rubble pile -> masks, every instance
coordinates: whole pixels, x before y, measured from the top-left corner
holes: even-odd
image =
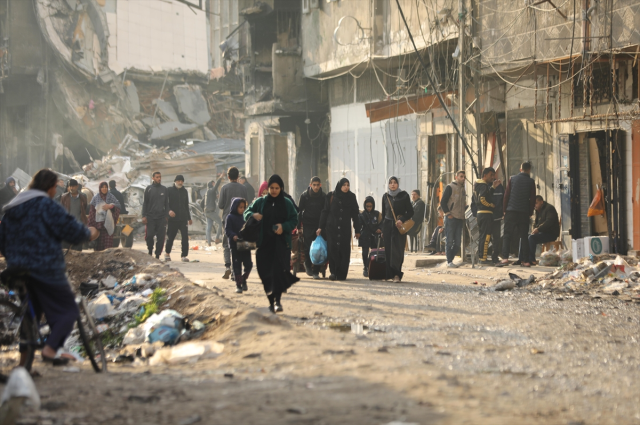
[[[89,311],[95,320],[110,361],[152,365],[181,363],[220,355],[224,345],[208,341],[196,341],[207,337],[207,333],[215,328],[234,306],[214,292],[194,285],[180,273],[142,253],[123,249],[110,249],[102,252],[87,254],[69,252],[67,259],[69,276],[74,289],[87,297]],[[64,347],[71,352],[79,352],[81,343],[78,337],[71,335]],[[190,343],[184,348],[176,348],[184,346],[186,341]]]
[[[581,294],[588,294],[593,297],[616,296],[622,299],[640,301],[640,268],[638,268],[638,259],[633,257],[625,257],[608,254],[597,256],[584,257],[576,263],[571,262],[544,276],[539,278],[531,285],[533,289],[564,293]]]

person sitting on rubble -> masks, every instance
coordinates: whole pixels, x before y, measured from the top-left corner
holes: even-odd
[[[58,176],[50,170],[42,169],[34,175],[26,191],[22,192],[4,207],[5,216],[0,225],[0,252],[5,256],[7,264],[7,273],[28,271],[26,286],[37,318],[44,314],[50,329],[50,333],[41,352],[43,361],[58,365],[69,363],[68,354],[56,358],[57,352],[71,332],[79,314],[77,305],[66,275],[66,266],[61,243],[79,244],[99,237],[99,231],[92,227],[87,228],[52,199],[56,196]],[[26,346],[21,346],[20,366],[26,363]]]
[[[556,241],[560,234],[560,225],[557,211],[554,206],[545,202],[542,196],[537,195],[535,199],[535,219],[533,229],[528,238],[529,244],[529,249],[530,261],[532,265],[537,265],[535,254],[538,246],[536,245]]]
[[[65,210],[85,226],[88,224],[87,209],[88,201],[86,195],[79,191],[79,184],[77,180],[71,179],[68,183],[68,192],[61,196],[60,203]],[[82,251],[83,247],[83,243],[74,245],[63,242],[62,245],[63,249],[71,248],[76,251]]]
[[[120,209],[121,207],[120,213],[123,214],[128,214],[128,212],[125,205],[124,198],[122,194],[119,190],[116,189],[116,181],[114,180],[110,180],[109,183],[110,193],[117,199],[120,204]]]
[[[225,223],[225,233],[228,238],[231,251],[233,268],[236,284],[236,293],[242,293],[248,291],[247,281],[253,266],[250,250],[238,250],[237,241],[241,239],[240,232],[244,226],[245,222],[243,214],[248,205],[246,200],[241,198],[233,198],[230,213],[227,217]],[[244,274],[241,272],[244,265]]]
[[[95,195],[90,204],[90,211],[88,221],[90,226],[99,230],[100,236],[96,242],[94,251],[102,251],[113,246],[113,233],[110,234],[105,224],[107,221],[107,214],[110,209],[113,220],[113,224],[117,223],[120,213],[120,205],[117,199],[109,192],[107,182],[102,181],[99,186],[99,193]]]
[[[177,175],[174,180],[174,186],[167,188],[167,194],[169,201],[169,212],[167,238],[165,252],[165,261],[171,261],[170,253],[178,231],[181,233],[181,261],[185,262],[189,262],[188,255],[189,248],[188,225],[192,225],[192,221],[189,206],[189,196],[187,190],[184,186],[184,177],[181,175]]]
[[[428,255],[444,255],[445,253],[442,249],[442,243],[444,235],[444,229],[445,225],[444,218],[444,212],[441,206],[438,204],[437,211],[438,215],[441,220],[443,220],[443,225],[435,228],[433,233],[429,244],[425,248],[433,251]]]

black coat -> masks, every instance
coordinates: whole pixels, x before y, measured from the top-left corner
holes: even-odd
[[[312,189],[309,188],[303,192],[299,200],[299,221],[298,219],[299,226],[307,225],[316,228],[311,230],[315,232],[319,226],[320,219],[323,208],[324,209],[326,196],[321,188],[316,196],[311,196]]]
[[[324,207],[321,214],[319,228],[321,228],[325,239],[334,239],[347,240],[351,239],[350,222],[353,221],[353,226],[355,233],[360,233],[361,227],[359,216],[359,208],[355,194],[351,192],[335,197],[333,192],[329,192],[326,197]]]
[[[409,231],[408,234],[412,235],[416,235],[420,232],[425,218],[425,214],[426,206],[424,202],[420,198],[414,203],[416,204],[412,203],[412,207],[414,211],[412,219],[414,220],[415,224]]]
[[[175,217],[169,217],[169,221],[189,221],[191,218],[189,207],[189,198],[187,190],[183,187],[179,189],[175,185],[168,188],[167,191],[169,202],[169,211],[173,211],[175,213]]]
[[[117,188],[111,188],[110,191],[118,201],[120,205],[120,215],[124,214],[128,214],[128,212],[125,205],[124,198],[121,192],[116,189]]]
[[[544,203],[540,211],[535,211],[535,217],[534,228],[538,229],[540,233],[548,234],[555,238],[557,238],[560,234],[560,227],[558,214],[554,206],[544,202]]]
[[[397,220],[401,220],[403,223],[413,218],[414,211],[409,194],[405,191],[401,191],[395,198],[391,198],[386,192],[383,196],[381,203],[382,204],[381,211],[384,220],[388,215],[393,216],[390,210],[389,200],[391,200],[395,214]]]

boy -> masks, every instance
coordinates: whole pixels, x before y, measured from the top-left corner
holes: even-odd
[[[377,246],[377,238],[382,232],[380,228],[381,220],[381,214],[375,210],[375,201],[373,197],[369,196],[365,198],[364,206],[364,210],[358,215],[362,225],[361,237],[359,239],[359,245],[362,249],[363,269],[363,277],[369,277],[369,256],[370,248]]]
[[[234,198],[231,203],[230,211],[225,221],[225,233],[229,241],[231,253],[233,268],[236,284],[236,293],[240,294],[244,291],[248,291],[247,280],[252,268],[251,251],[249,250],[238,251],[237,246],[237,242],[240,237],[240,232],[245,223],[243,215],[247,205],[246,199],[241,198]],[[245,273],[242,275],[242,266],[244,266]]]

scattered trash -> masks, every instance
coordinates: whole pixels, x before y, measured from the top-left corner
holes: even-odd
[[[27,401],[29,406],[36,410],[40,410],[40,398],[32,378],[28,371],[23,367],[16,367],[11,373],[4,389],[0,403],[0,415],[3,419],[3,423],[10,418],[17,418],[21,410],[22,405]]]
[[[217,342],[209,341],[191,341],[172,347],[166,347],[157,351],[149,361],[149,365],[154,366],[162,364],[173,364],[192,363],[202,359],[214,358],[222,354],[224,349],[224,345]]]
[[[61,369],[63,372],[72,373],[78,373],[80,372],[80,368],[76,367],[65,367]]]
[[[106,317],[110,316],[114,314],[114,310],[112,304],[107,295],[103,293],[94,301],[90,303],[88,307],[91,315],[96,319],[102,319]]]
[[[105,278],[101,280],[102,285],[106,287],[107,288],[114,288],[118,283],[116,278],[111,275],[110,275]]]
[[[516,283],[512,280],[504,280],[489,288],[494,291],[504,291],[513,289],[516,287]]]
[[[197,423],[201,421],[201,416],[196,414],[185,419],[180,422],[179,421],[179,425],[191,425]]]
[[[531,354],[543,354],[544,352],[544,351],[539,349],[533,348],[531,348]]]
[[[559,265],[560,261],[560,255],[553,250],[553,249],[543,253],[540,258],[539,265],[549,267],[555,267]]]

